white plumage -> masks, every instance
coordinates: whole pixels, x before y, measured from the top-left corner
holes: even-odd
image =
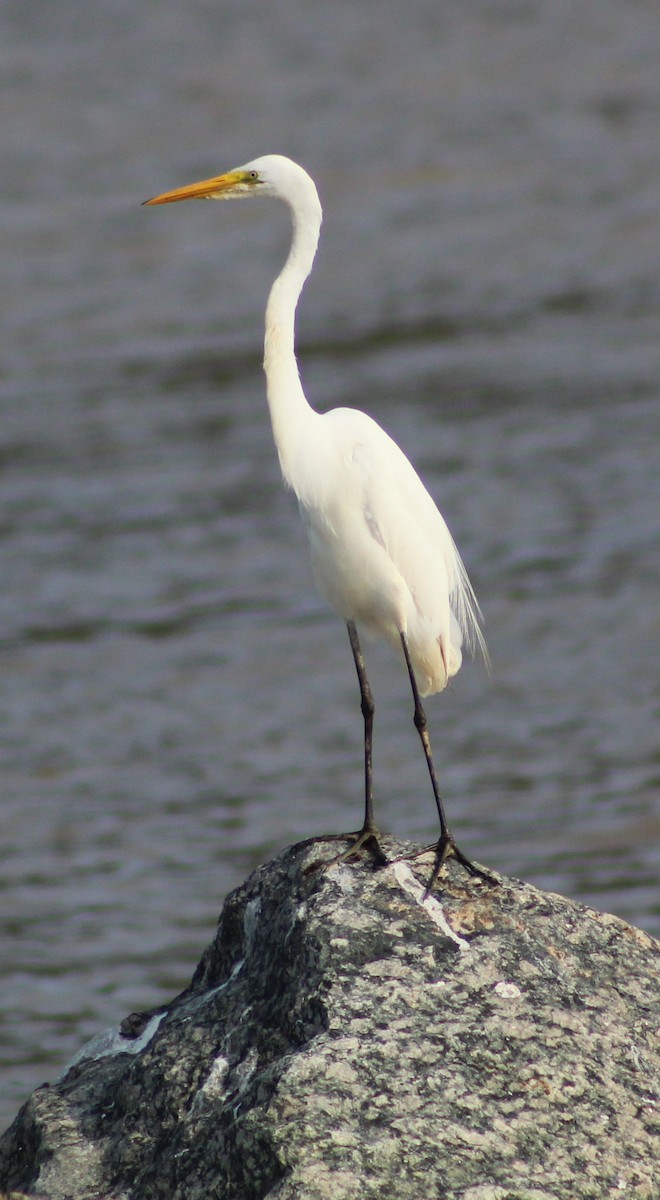
[[[420,696],[441,691],[461,666],[461,644],[488,656],[479,624],[480,613],[469,579],[443,517],[404,453],[374,420],[362,412],[342,407],[321,415],[309,406],[300,382],[294,348],[295,308],[315,255],[323,214],[314,182],[299,165],[280,155],[267,155],[226,174],[155,197],[148,205],[194,198],[217,199],[269,195],[289,205],[294,234],[287,260],[271,290],[266,309],[264,364],[273,434],[284,480],[295,493],[309,535],[313,570],[318,589],[347,625],[359,680],[365,725],[365,816],[358,845],[376,842],[371,785],[371,750],[373,703],[357,634],[357,626],[368,627],[385,637],[406,659],[415,701],[415,721],[424,747],[441,824],[433,883],[449,851],[469,869],[481,873],[458,850],[449,831],[439,793]]]

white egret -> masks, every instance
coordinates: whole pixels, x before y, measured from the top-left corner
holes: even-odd
[[[486,875],[459,851],[449,829],[435,771],[421,697],[441,691],[460,668],[463,638],[471,652],[487,653],[479,623],[480,611],[465,569],[442,515],[404,453],[372,418],[360,411],[342,407],[320,414],[310,407],[300,381],[294,347],[294,323],[297,304],[316,252],[323,214],[314,182],[300,166],[283,156],[268,154],[227,173],[156,196],[144,203],[154,205],[190,199],[229,199],[256,196],[277,198],[289,206],[294,233],[286,263],[270,290],[265,317],[265,375],[272,428],[284,481],[294,491],[309,535],[314,576],[319,590],[346,623],[359,683],[364,724],[365,807],[363,825],[349,854],[364,846],[380,851],[374,814],[372,784],[372,738],[374,703],[356,628],[361,625],[379,633],[403,653],[414,697],[414,721],[422,743],[441,825],[430,889],[449,853],[473,873]]]

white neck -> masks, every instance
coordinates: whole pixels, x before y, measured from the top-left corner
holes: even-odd
[[[293,476],[297,451],[306,429],[319,418],[308,404],[300,381],[294,348],[296,306],[305,281],[310,272],[318,243],[322,214],[315,187],[310,179],[310,193],[292,208],[293,236],[290,251],[283,270],[273,284],[266,307],[264,365],[267,382],[267,394],[274,439],[285,481],[294,488]]]

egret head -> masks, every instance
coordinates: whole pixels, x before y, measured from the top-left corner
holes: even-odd
[[[156,196],[144,202],[147,206],[193,199],[230,199],[256,195],[276,197],[290,203],[298,196],[311,189],[316,192],[313,182],[304,170],[290,159],[280,155],[266,155],[224,174],[197,182]]]

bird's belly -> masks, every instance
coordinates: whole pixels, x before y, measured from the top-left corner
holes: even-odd
[[[311,520],[309,526],[312,567],[317,588],[339,616],[346,621],[351,620],[375,630],[397,645],[400,630],[406,627],[406,610],[409,597],[405,581],[385,551],[368,533],[343,532],[325,524]]]
[[[422,613],[404,577],[384,547],[363,527],[335,525],[308,512],[305,516],[309,534],[312,566],[317,589],[343,621],[349,620],[386,638],[397,651],[401,652],[401,631],[407,635],[417,680],[422,696],[441,691],[460,666],[460,633],[454,646],[448,628],[443,638],[441,628]]]

